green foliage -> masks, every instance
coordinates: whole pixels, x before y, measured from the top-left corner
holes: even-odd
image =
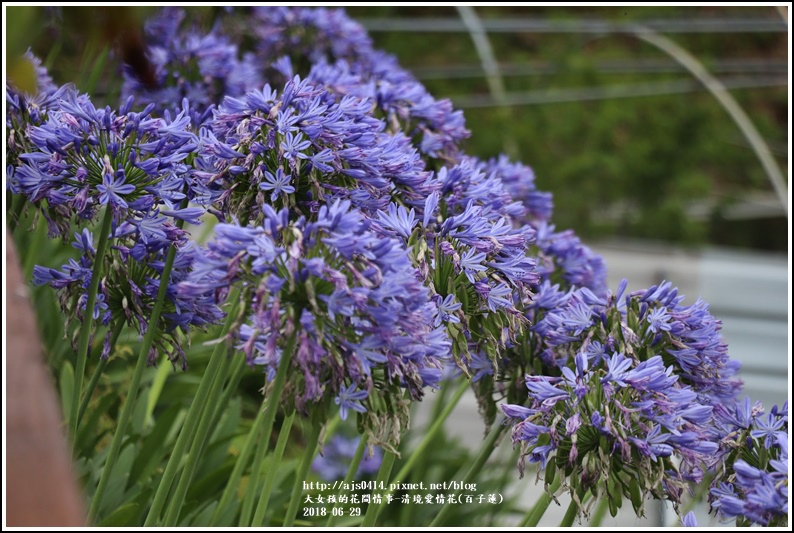
[[[558,229],[572,228],[587,240],[612,236],[662,240],[687,245],[716,244],[781,250],[787,250],[785,219],[738,221],[725,231],[724,208],[754,193],[773,192],[757,158],[723,108],[708,92],[511,106],[507,115],[495,107],[464,109],[468,128],[474,133],[465,146],[466,152],[487,159],[507,150],[506,138],[517,144],[515,158],[533,167],[539,188],[554,193],[555,211],[553,221]],[[488,34],[498,63],[537,67],[535,74],[503,76],[507,92],[516,93],[586,88],[597,89],[692,79],[687,72],[610,72],[598,67],[606,62],[673,62],[667,55],[630,36],[565,33],[493,32]],[[481,7],[476,8],[481,19],[517,17],[556,20],[604,19],[619,23],[653,19],[728,18],[774,18],[770,8],[620,7]],[[481,62],[467,33],[372,32],[376,45],[396,55],[404,67],[427,73],[451,65],[477,66]],[[669,36],[709,67],[723,60],[755,58],[787,60],[786,33],[684,33]],[[787,87],[732,90],[767,142],[775,146],[787,144]],[[483,74],[469,78],[431,77],[425,83],[431,94],[453,98],[489,93]],[[348,13],[355,18],[458,17],[453,8],[382,7],[374,8],[348,8]],[[696,217],[689,212],[704,204],[712,216]],[[788,160],[784,151],[777,161],[784,168]],[[553,73],[544,73],[543,67],[552,67]]]

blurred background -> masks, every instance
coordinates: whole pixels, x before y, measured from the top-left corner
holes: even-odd
[[[769,406],[789,397],[790,232],[787,203],[746,136],[716,97],[682,63],[682,58],[637,36],[644,31],[669,40],[723,85],[753,124],[774,166],[790,187],[789,28],[787,7],[399,7],[347,7],[348,14],[367,28],[377,47],[393,54],[438,98],[447,97],[464,112],[472,136],[464,144],[465,152],[486,159],[502,153],[533,167],[539,189],[554,193],[556,228],[572,228],[607,261],[612,289],[625,276],[634,290],[670,279],[692,304],[699,296],[710,303],[712,312],[722,320],[731,355],[742,362],[747,394]],[[118,96],[119,62],[104,44],[120,35],[131,49],[145,49],[145,43],[135,41],[136,29],[153,8],[116,8],[104,11],[91,8],[46,9],[8,8],[7,75],[23,84],[31,74],[13,60],[29,46],[44,61],[56,83],[71,82],[115,105]],[[459,407],[448,430],[464,439],[480,429],[473,398]],[[671,519],[668,511],[649,511],[649,522],[635,522],[633,516],[618,524],[663,524]],[[200,8],[209,26],[217,10]]]

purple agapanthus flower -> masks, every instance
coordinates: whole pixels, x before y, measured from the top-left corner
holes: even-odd
[[[131,184],[125,184],[126,179],[123,171],[119,170],[114,176],[109,173],[104,174],[102,183],[97,185],[97,189],[100,193],[99,198],[99,203],[105,205],[109,205],[114,208],[128,208],[129,206],[121,195],[128,195],[132,193],[136,190],[135,186]]]
[[[277,168],[275,174],[275,175],[265,170],[263,181],[259,184],[259,188],[265,191],[271,191],[270,200],[274,201],[282,194],[291,194],[295,192],[295,187],[291,185],[291,177],[285,173],[281,168]]]
[[[346,420],[348,415],[348,410],[352,410],[360,413],[364,413],[368,410],[360,402],[368,397],[369,393],[365,390],[359,391],[354,383],[349,386],[341,388],[338,395],[335,399],[335,403],[340,406],[340,417],[342,420]]]

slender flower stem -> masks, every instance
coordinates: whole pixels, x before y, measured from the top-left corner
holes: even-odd
[[[243,448],[235,463],[234,467],[230,476],[219,503],[210,522],[210,526],[218,525],[218,521],[228,508],[229,504],[239,485],[240,480],[249,460],[257,441],[258,434],[262,428],[262,422],[264,418],[265,408],[260,408],[249,432],[249,435]]]
[[[381,486],[388,486],[391,472],[394,462],[396,458],[396,454],[389,452],[384,452],[384,456],[379,471],[376,481],[376,489],[379,490]],[[381,494],[382,497],[381,504],[370,504],[367,509],[362,526],[365,527],[373,527],[377,519],[377,517],[383,504],[386,500],[388,494],[392,491],[388,490]]]
[[[244,500],[239,524],[245,526],[249,525],[252,516],[254,499],[258,488],[264,457],[268,449],[275,419],[289,367],[291,362],[298,330],[292,332],[282,353],[282,354],[272,388],[266,401],[267,404],[263,421],[263,432],[255,458],[249,482],[249,486],[252,490],[247,491]]]
[[[288,508],[283,525],[285,527],[292,527],[294,523],[302,498],[303,484],[315,455],[322,427],[322,423],[318,419],[318,410],[315,410],[311,419],[309,432],[306,438],[306,442],[304,452],[296,477]]]
[[[193,437],[197,426],[214,378],[226,356],[225,343],[221,341],[215,348],[202,378],[195,396],[192,402],[156,492],[150,509],[144,524],[146,526],[154,526],[158,520],[181,462],[184,456],[186,447]],[[237,313],[239,293],[235,290],[228,299],[232,305],[221,333],[220,338],[225,338],[231,326],[237,318]]]
[[[72,403],[72,408],[70,412],[69,428],[73,444],[76,442],[78,425],[78,408],[80,404],[87,357],[88,346],[93,328],[93,316],[96,298],[102,273],[102,268],[109,238],[113,217],[112,209],[107,207],[102,220],[99,238],[97,245],[92,274],[87,296],[86,308],[84,312],[78,342]]]
[[[579,501],[575,498],[573,498],[561,522],[560,523],[560,527],[571,527],[578,513],[581,504],[584,503],[584,498],[585,492],[580,486],[577,490],[577,493]]]
[[[552,495],[559,489],[562,479],[560,475],[557,475],[548,490],[544,490],[543,494],[539,498],[535,504],[527,513],[523,519],[518,525],[520,527],[536,527],[553,499]]]
[[[447,397],[455,382],[448,380],[446,380],[436,394],[438,395],[434,403],[430,420],[437,420],[441,415],[446,404]],[[428,459],[428,454],[422,454],[413,470],[420,475],[426,471],[425,466]],[[401,509],[401,517],[410,517],[410,509],[406,506]],[[398,478],[398,479],[407,481],[405,478]],[[402,521],[400,525],[406,525]]]
[[[89,524],[94,523],[98,515],[105,491],[120,451],[135,404],[143,372],[147,364],[149,352],[159,328],[159,321],[165,299],[176,252],[176,245],[171,245],[166,256],[166,260],[161,277],[156,300],[138,357],[129,389],[110,447],[109,452],[102,471],[97,489],[92,500],[89,512]],[[91,303],[89,309],[93,308]]]
[[[446,403],[446,397],[451,387],[452,383],[451,381],[444,381],[443,385],[437,393],[437,397],[435,401],[433,406],[432,417],[433,420],[437,419],[441,414]]]
[[[225,412],[233,394],[239,391],[239,385],[245,370],[246,365],[244,357],[234,357],[231,366],[231,371],[232,375],[227,384],[220,399],[215,405],[214,412],[210,426],[212,428],[217,428],[221,418]],[[208,444],[211,436],[211,431],[205,438],[203,445],[205,448]]]
[[[100,358],[99,362],[97,365],[87,386],[80,405],[78,413],[78,426],[89,403],[95,388],[108,363],[108,359]],[[118,339],[124,326],[124,320],[118,320],[111,333],[110,346],[115,346]]]
[[[497,427],[492,429],[484,443],[477,457],[465,475],[461,483],[464,484],[468,483],[478,474],[489,458],[495,449],[498,441],[507,426],[497,425]],[[435,527],[445,518],[449,511],[454,506],[445,505],[430,524],[430,527]],[[456,490],[455,495],[459,494],[461,492]],[[404,479],[399,476],[398,479]]]
[[[8,228],[10,233],[13,234],[19,222],[21,215],[23,209],[26,203],[26,199],[24,195],[21,194],[17,195],[13,195],[12,199],[12,203],[13,207],[11,214],[8,221]]]
[[[362,435],[359,443],[347,473],[343,482],[343,486],[348,486],[354,479],[357,473],[365,451],[367,447],[367,440],[364,435]],[[331,527],[336,523],[337,516],[332,513],[324,527]]]
[[[600,527],[605,516],[608,508],[608,498],[603,496],[598,503],[589,524],[590,527]]]
[[[274,453],[270,461],[270,466],[267,471],[264,484],[251,526],[254,527],[262,527],[269,502],[278,467],[281,461],[288,440],[295,416],[294,410],[284,421],[279,432],[279,436]]]
[[[227,356],[222,358],[221,364],[208,394],[205,407],[201,413],[201,417],[175,492],[171,496],[163,524],[167,527],[176,527],[184,500],[203,451],[205,442],[211,430],[211,423],[214,418],[216,404],[226,379],[230,364],[230,358]]]
[[[412,451],[411,456],[398,473],[395,479],[405,480],[414,467],[417,463],[424,450],[433,440],[469,386],[468,381],[463,380],[446,406],[427,431],[421,443]],[[392,493],[390,488],[384,494],[384,498],[380,504],[370,504],[365,519],[365,526],[370,513],[378,514],[380,507],[384,505],[386,495]],[[385,453],[384,464],[388,455],[392,456],[392,463],[394,461],[393,454]],[[370,519],[374,522],[374,518]]]
[[[259,489],[259,481],[265,458],[269,449],[269,438],[267,442],[260,437],[256,440],[256,448],[251,469],[242,503],[240,514],[238,521],[238,527],[248,527],[252,516],[254,501]]]
[[[420,457],[441,429],[444,423],[470,385],[465,379],[459,386],[445,408],[426,432],[422,441],[412,453],[410,458],[403,466],[397,475],[397,479],[404,480],[412,470]]]

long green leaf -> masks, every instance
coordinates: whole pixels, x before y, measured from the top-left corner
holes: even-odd
[[[154,471],[158,464],[168,452],[167,441],[168,436],[182,408],[179,404],[172,406],[160,415],[157,418],[150,432],[143,440],[143,445],[136,457],[130,475],[130,485],[143,481]]]
[[[80,451],[82,455],[89,456],[94,448],[98,439],[104,435],[104,430],[98,426],[103,414],[107,414],[113,405],[119,398],[115,392],[111,392],[100,399],[93,408],[89,410],[89,414],[80,425],[77,441],[76,449]]]
[[[101,527],[129,527],[136,526],[140,507],[138,503],[131,502],[121,506],[98,524]]]
[[[59,379],[59,384],[61,396],[61,401],[64,417],[65,420],[69,420],[72,407],[74,384],[74,371],[71,363],[67,361],[62,367]]]
[[[93,94],[97,83],[104,69],[104,66],[109,54],[109,48],[105,46],[94,60],[92,69],[85,87],[85,92],[88,94]]]
[[[170,364],[165,363],[161,363],[157,370],[153,379],[151,387],[147,395],[147,401],[145,413],[145,422],[149,421],[153,413],[168,376],[173,372]]]

